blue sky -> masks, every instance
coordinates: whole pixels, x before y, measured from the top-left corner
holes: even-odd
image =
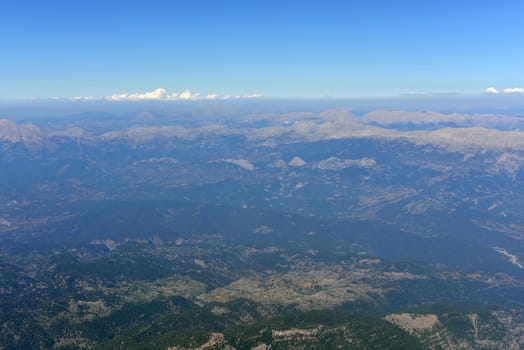
[[[499,89],[524,88],[524,0],[474,1],[393,1],[364,0],[330,1],[154,1],[18,1],[3,1],[0,8],[0,99],[13,99],[111,95],[152,91],[160,87],[174,93],[188,89],[202,94],[237,95],[261,94],[266,97],[289,98],[353,98],[398,96],[410,93],[445,93],[482,94],[489,86]]]

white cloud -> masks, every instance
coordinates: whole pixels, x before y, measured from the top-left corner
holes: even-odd
[[[501,90],[499,90],[493,87],[490,87],[485,90],[486,95],[487,94],[524,94],[524,88],[508,88]]]
[[[200,95],[199,93],[195,93],[195,94],[192,93],[187,89],[178,95],[178,99],[183,100],[194,100],[199,99]]]
[[[237,99],[246,99],[259,98],[263,96],[260,94],[248,94],[250,95],[244,95],[234,97]]]
[[[151,92],[139,93],[129,94],[125,93],[121,94],[113,94],[106,99],[119,101],[120,100],[164,100],[174,96],[169,96],[166,89],[162,88],[159,88]]]
[[[504,89],[503,91],[505,94],[509,94],[524,93],[524,88],[506,88],[508,89]]]
[[[224,100],[237,99],[249,99],[260,98],[264,95],[258,94],[250,94],[246,95],[229,95],[219,96],[217,97]]]
[[[210,93],[202,96],[200,93],[192,93],[187,89],[180,93],[175,93],[177,92],[170,93],[164,88],[158,88],[153,91],[141,93],[126,93],[114,94],[110,96],[104,97],[80,96],[71,97],[71,99],[76,101],[87,100],[97,100],[126,101],[133,101],[152,100],[156,101],[197,100],[216,100],[223,99],[221,100],[234,99],[250,99],[263,97],[261,94],[250,94],[234,96],[230,95],[222,95]]]
[[[75,96],[71,98],[71,99],[75,101],[83,101],[94,100],[98,100],[103,99],[99,97],[85,96]],[[63,99],[61,98],[52,98],[55,99]]]
[[[492,87],[490,87],[486,89],[485,92],[487,94],[498,94],[499,92],[496,88]]]

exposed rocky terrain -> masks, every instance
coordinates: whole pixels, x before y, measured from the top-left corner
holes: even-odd
[[[357,115],[341,109],[321,112],[275,112],[245,111],[229,116],[223,111],[197,111],[203,115],[163,112],[74,115],[62,117],[0,121],[0,349],[52,348],[259,349],[295,349],[327,346],[347,348],[439,348],[446,349],[521,348],[523,343],[524,231],[523,205],[524,118],[517,115],[450,114],[379,110]]]

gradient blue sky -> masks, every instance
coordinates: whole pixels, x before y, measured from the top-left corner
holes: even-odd
[[[94,96],[150,91],[162,87],[175,93],[187,89],[204,94],[210,93],[238,95],[260,93],[267,97],[294,98],[347,98],[395,96],[412,92],[482,94],[486,88],[494,86],[499,89],[524,87],[524,0],[386,1],[370,0],[350,1],[149,1],[18,1],[2,1],[0,8],[0,99]]]

